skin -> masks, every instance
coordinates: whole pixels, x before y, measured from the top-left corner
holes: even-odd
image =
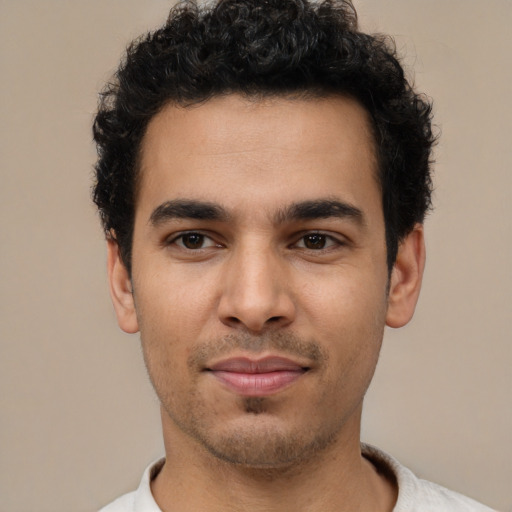
[[[401,244],[391,278],[386,265],[385,229],[372,140],[365,110],[353,100],[341,97],[306,100],[279,98],[251,101],[232,94],[187,109],[169,105],[151,120],[142,144],[140,185],[136,203],[132,276],[128,275],[114,240],[108,241],[108,264],[112,297],[121,329],[131,333],[140,331],[145,361],[160,402],[167,461],[151,488],[161,510],[292,510],[325,511],[392,510],[396,497],[396,487],[360,454],[359,439],[362,402],[376,366],[385,326],[400,327],[411,319],[418,298],[425,257],[422,226],[417,225]],[[248,396],[229,387],[210,369],[227,358],[244,357],[253,360],[271,356],[285,357],[306,370],[289,383],[259,397],[257,390]],[[312,202],[326,206],[335,200],[349,209],[312,218],[295,215],[294,205]],[[190,218],[190,204],[202,206],[202,219]],[[205,212],[204,203],[222,212],[220,216]]]

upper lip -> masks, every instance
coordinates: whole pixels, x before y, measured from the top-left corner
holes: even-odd
[[[303,371],[310,368],[290,359],[279,356],[269,356],[259,359],[253,359],[246,357],[235,357],[222,360],[208,367],[207,370],[254,374],[275,372],[282,371]]]

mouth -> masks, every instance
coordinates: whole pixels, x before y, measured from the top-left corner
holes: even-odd
[[[287,358],[273,356],[259,359],[253,359],[242,357],[232,358],[221,361],[204,370],[209,373],[227,388],[239,395],[249,397],[259,397],[272,395],[290,386],[311,369]]]

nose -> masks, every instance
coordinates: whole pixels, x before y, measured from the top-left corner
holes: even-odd
[[[251,332],[261,332],[269,328],[284,327],[295,321],[296,308],[291,291],[291,284],[286,271],[286,263],[281,261],[278,255],[269,250],[248,247],[233,254],[225,263],[225,267],[222,277],[222,293],[218,305],[218,315],[222,323],[231,327],[238,328],[242,327]]]

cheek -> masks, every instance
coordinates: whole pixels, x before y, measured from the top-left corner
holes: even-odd
[[[159,398],[161,403],[171,408],[179,404],[179,395],[175,394],[175,390],[187,391],[191,385],[190,377],[186,362],[188,360],[195,337],[194,326],[189,319],[184,318],[178,302],[175,307],[171,304],[166,307],[153,308],[149,311],[139,312],[141,319],[139,324],[142,348],[145,365],[150,379],[154,389]]]
[[[212,288],[204,274],[195,275],[186,268],[171,268],[165,263],[159,267],[153,264],[155,272],[149,275],[139,275],[133,284],[136,294],[137,315],[142,334],[147,333],[159,337],[163,336],[178,340],[195,339],[207,318],[211,315],[212,305],[214,298],[209,292]]]
[[[170,389],[185,388],[190,384],[186,362],[198,341],[207,337],[205,329],[211,316],[213,296],[207,292],[211,287],[206,286],[204,279],[196,279],[177,271],[170,272],[166,269],[157,269],[152,273],[134,275],[135,301],[145,363],[150,377],[157,392],[164,402],[173,398],[161,396]]]
[[[317,291],[310,290],[304,305],[307,310],[307,315],[312,319],[313,335],[327,350],[330,356],[329,369],[331,385],[345,387],[349,385],[358,388],[366,386],[373,373],[378,358],[384,330],[387,301],[385,279],[382,279],[381,286],[376,286],[376,282],[363,279],[350,279],[332,279],[316,288]]]
[[[359,331],[373,330],[375,326],[385,322],[385,314],[387,305],[386,284],[386,278],[369,272],[354,271],[354,269],[343,268],[338,272],[324,277],[316,281],[315,285],[303,286],[299,300],[306,317],[311,318],[317,332],[321,333],[328,337],[345,334],[352,331],[354,335]]]

